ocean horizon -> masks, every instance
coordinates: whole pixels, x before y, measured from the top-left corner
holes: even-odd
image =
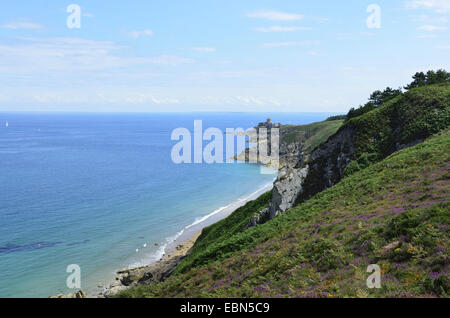
[[[210,224],[223,213],[259,191],[266,191],[277,175],[260,174],[260,166],[253,164],[174,164],[171,159],[171,149],[177,142],[171,140],[171,131],[181,127],[193,131],[194,120],[202,120],[204,129],[211,127],[220,128],[224,133],[226,128],[251,128],[270,117],[275,122],[286,124],[305,124],[324,120],[335,113],[70,113],[0,113],[0,248],[0,269],[4,275],[0,290],[0,297],[45,297],[72,292],[66,286],[68,264],[77,264],[81,267],[82,290],[95,291],[98,285],[107,285],[120,268],[149,264],[160,259],[166,248],[178,238],[194,228]],[[243,149],[235,149],[236,154]]]

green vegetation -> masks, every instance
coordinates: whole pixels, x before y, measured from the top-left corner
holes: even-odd
[[[324,142],[332,135],[342,126],[343,120],[326,120],[328,121],[319,122],[306,125],[301,125],[297,126],[291,125],[282,126],[280,131],[281,137],[281,142],[284,143],[289,144],[293,142],[300,142],[304,143],[305,151],[310,151],[315,148],[319,145]]]
[[[335,115],[337,116],[332,116],[327,118],[326,121],[344,120],[348,119],[347,118],[347,115]]]
[[[377,108],[381,106],[389,101],[394,98],[403,94],[402,89],[393,89],[388,87],[383,91],[378,90],[373,92],[369,98],[369,102],[362,106],[356,109],[355,108],[351,108],[346,117],[346,121],[359,116],[360,116]],[[425,75],[423,72],[417,73],[413,76],[413,82],[406,86],[405,89],[409,90],[420,87],[437,84],[450,83],[450,73],[446,72],[447,71],[441,69],[437,71],[428,71]]]
[[[413,78],[414,81],[405,87],[407,90],[418,87],[429,85],[437,84],[446,82],[450,82],[450,73],[442,69],[436,71],[428,71],[426,74],[422,72],[419,72],[414,75]]]
[[[371,164],[380,160],[402,147],[424,139],[450,126],[450,83],[446,83],[416,88],[394,98],[374,110],[363,115],[349,120],[341,129],[349,128],[355,130],[354,144],[355,152],[354,156],[355,160],[346,168],[345,176],[365,168]]]
[[[344,172],[344,176],[348,176],[356,172],[364,169],[368,167],[377,161],[378,157],[376,153],[363,153],[358,159],[351,162],[350,163],[346,168]]]
[[[396,90],[388,87],[383,91],[376,90],[378,91],[373,92],[369,98],[369,102],[362,106],[357,109],[351,108],[346,117],[347,120],[360,116],[377,108],[384,104],[390,100],[402,94],[401,88]]]
[[[303,185],[303,192],[297,197],[296,204],[303,202],[331,185],[338,183],[344,176],[348,176],[367,167],[385,158],[396,151],[413,145],[422,141],[426,138],[450,126],[450,82],[417,87],[403,93],[398,90],[387,89],[383,92],[379,91],[375,92],[371,95],[369,104],[359,110],[362,114],[348,120],[339,128],[337,133],[332,135],[324,134],[320,141],[309,146],[305,151],[310,151],[327,140],[326,144],[306,162],[309,166],[309,171]],[[294,141],[301,140],[302,134],[288,134],[286,139]]]
[[[421,142],[426,138],[450,126],[450,83],[444,83],[415,88],[390,100],[384,104],[367,113],[351,119],[341,126],[336,134],[330,137],[321,149],[307,162],[309,166],[309,172],[303,184],[303,191],[297,198],[297,204],[305,201],[326,188],[341,181],[344,176],[348,176],[382,160],[396,151]]]
[[[222,257],[232,250],[223,249],[217,245],[233,236],[242,232],[246,229],[251,216],[257,211],[261,210],[268,205],[272,198],[272,191],[269,191],[261,196],[257,199],[248,203],[235,211],[227,218],[216,223],[211,226],[204,228],[201,235],[192,250],[189,258],[184,261],[177,269],[177,273],[183,271],[185,268],[200,264],[205,262],[205,258],[209,258],[213,255],[217,256],[216,253],[220,253],[221,257]]]
[[[193,253],[182,262],[176,273],[164,282],[138,287],[122,293],[120,297],[400,297],[435,296],[448,297],[450,292],[449,275],[450,256],[449,213],[450,130],[446,130],[413,147],[396,152],[384,160],[352,174],[333,187],[322,192],[271,221],[256,227],[245,229],[243,218],[247,221],[253,207],[255,212],[268,201],[268,194],[238,210],[226,220],[208,228],[196,244]],[[440,125],[442,119],[430,117],[405,120],[408,128],[402,132],[402,140],[410,140],[411,136],[420,135],[419,127],[434,128],[425,124],[432,122]],[[381,289],[368,289],[365,284],[368,275],[366,271],[368,264],[379,264],[382,272]],[[401,100],[414,97],[410,95],[397,98],[391,104],[404,115],[410,114],[407,110],[401,110]],[[428,87],[438,95],[432,104],[439,108],[440,96],[436,87]],[[383,106],[375,112],[386,120],[387,107]],[[369,130],[374,126],[367,117],[364,122]],[[419,89],[411,93],[424,98],[423,92]],[[366,160],[361,160],[359,164],[365,166]],[[370,162],[370,155],[364,157]],[[448,86],[443,89],[448,92]]]

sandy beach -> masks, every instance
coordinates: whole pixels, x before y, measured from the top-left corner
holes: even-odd
[[[201,218],[185,228],[177,238],[166,246],[165,251],[161,259],[156,262],[143,266],[123,269],[118,271],[115,281],[101,291],[96,295],[88,295],[88,297],[112,297],[121,292],[137,285],[148,284],[152,282],[162,281],[172,274],[173,271],[183,258],[187,256],[202,232],[203,228],[211,225],[227,217],[237,209],[243,206],[247,203],[258,198],[259,196],[272,189],[273,183],[265,185],[256,191],[244,197]]]
[[[180,235],[172,242],[167,245],[165,249],[165,258],[168,255],[175,255],[178,246],[182,245],[187,246],[191,241],[193,245],[200,234],[202,229],[226,218],[237,209],[243,206],[247,203],[256,199],[263,194],[269,191],[274,187],[272,182],[263,186],[254,192],[235,201],[226,206],[220,208],[201,218],[184,228]]]

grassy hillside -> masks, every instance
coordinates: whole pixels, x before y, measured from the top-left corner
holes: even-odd
[[[179,265],[176,271],[181,272],[185,269],[200,264],[204,262],[203,257],[205,254],[209,257],[224,258],[235,250],[232,248],[219,248],[214,244],[217,242],[222,242],[245,230],[250,219],[253,214],[267,206],[272,197],[272,191],[269,191],[261,196],[257,199],[248,203],[242,207],[233,212],[229,217],[203,229],[202,233],[192,250],[189,257]]]
[[[248,220],[247,214],[267,201],[269,194],[239,210],[221,223],[209,227],[198,241],[192,254],[183,261],[176,273],[164,282],[135,288],[123,293],[121,297],[339,297],[450,296],[449,268],[450,174],[450,131],[446,130],[423,143],[395,153],[380,162],[360,171],[356,171],[331,188],[322,192],[271,221],[256,227],[245,229],[241,216]],[[428,126],[429,120],[415,119],[411,112],[411,119],[401,133],[403,140],[407,141],[420,134],[422,128],[435,129]],[[382,271],[382,288],[369,290],[366,286],[368,264],[378,264]],[[396,107],[396,111],[409,112]],[[441,119],[431,118],[439,124]],[[430,104],[437,105],[433,99]]]
[[[300,125],[296,126],[292,125],[286,125],[281,127],[281,142],[288,144],[294,142],[303,142],[305,145],[304,149],[307,153],[328,139],[328,137],[332,135],[342,126],[343,120],[326,120],[328,121],[319,122],[306,125]]]
[[[369,112],[351,119],[341,126],[336,134],[329,137],[327,141],[312,151],[311,158],[307,163],[309,167],[309,172],[303,184],[303,192],[297,197],[297,203],[303,202],[327,188],[341,181],[344,176],[348,176],[369,166],[385,158],[396,151],[423,141],[426,138],[450,126],[450,83],[445,83],[420,87],[401,94]]]
[[[354,143],[355,151],[354,158],[357,159],[364,155],[366,157],[371,160],[380,160],[395,151],[402,145],[407,145],[413,142],[424,139],[444,129],[450,125],[450,83],[441,84],[426,86],[413,89],[389,101],[376,109],[361,116],[352,119],[343,125],[341,129],[349,128],[354,129],[356,133]]]

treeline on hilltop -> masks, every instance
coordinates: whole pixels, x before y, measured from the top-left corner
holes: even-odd
[[[418,72],[412,77],[413,81],[405,87],[396,89],[388,87],[384,91],[378,90],[371,94],[367,103],[356,108],[352,107],[346,115],[341,115],[329,117],[327,121],[336,120],[345,120],[347,121],[351,119],[362,115],[382,105],[388,101],[402,94],[404,88],[407,91],[411,89],[428,85],[450,82],[450,73],[442,69],[435,71],[431,70],[425,73],[423,72]]]

